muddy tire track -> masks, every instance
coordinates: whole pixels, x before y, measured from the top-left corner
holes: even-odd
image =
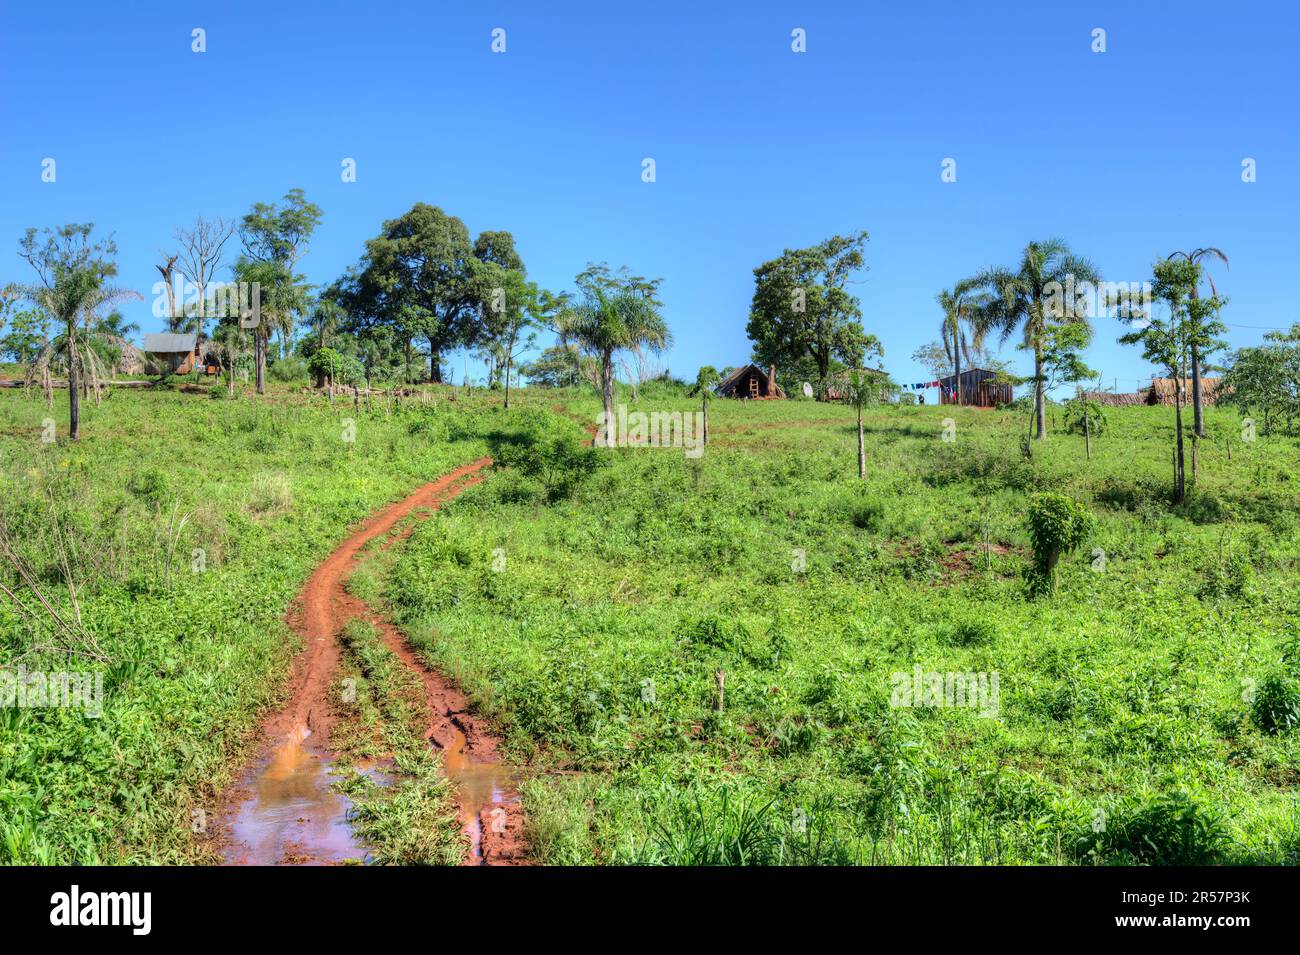
[[[340,632],[350,619],[366,619],[378,628],[387,646],[424,686],[428,722],[425,737],[443,753],[444,770],[454,782],[459,818],[472,847],[466,864],[516,864],[526,861],[522,811],[497,752],[497,740],[483,721],[470,712],[467,699],[448,679],[426,667],[393,624],[344,588],[358,558],[370,542],[387,537],[384,547],[411,534],[414,523],[389,536],[398,523],[411,516],[421,520],[481,479],[491,459],[483,458],[453,471],[372,515],[322,562],[307,581],[286,618],[305,643],[291,670],[289,704],[263,721],[261,754],[241,784],[229,791],[213,841],[228,864],[277,864],[326,863],[360,855],[364,850],[351,841],[340,817],[346,805],[330,788],[330,735],[337,721],[329,697],[341,660]]]

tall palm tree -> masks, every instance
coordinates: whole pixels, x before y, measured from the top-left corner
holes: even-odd
[[[613,420],[613,397],[616,353],[639,346],[659,353],[673,342],[671,334],[659,311],[659,304],[653,294],[654,286],[637,279],[615,278],[606,270],[590,269],[580,277],[581,298],[568,306],[555,317],[555,324],[564,341],[573,343],[595,358],[606,421],[605,437],[607,447],[613,443],[608,424]]]
[[[1197,437],[1206,437],[1204,419],[1201,377],[1202,367],[1202,353],[1199,335],[1195,335],[1190,348],[1192,380],[1192,394],[1194,417],[1194,432]],[[1196,264],[1201,264],[1203,260],[1213,258],[1222,262],[1229,269],[1229,260],[1225,253],[1215,247],[1203,247],[1190,251],[1175,251],[1168,258],[1183,258]],[[1210,287],[1212,297],[1217,297],[1217,289],[1211,275],[1202,269]],[[1191,291],[1191,300],[1199,299],[1198,287],[1194,286]]]
[[[956,385],[956,403],[960,406],[962,399],[961,374],[963,356],[970,366],[972,352],[979,352],[983,345],[984,329],[972,322],[979,310],[988,306],[990,297],[987,292],[975,292],[970,279],[958,283],[952,290],[943,290],[935,298],[944,313],[941,329],[941,339],[950,365],[954,370]]]
[[[46,344],[33,364],[32,372],[43,366],[48,367],[53,358],[62,353],[68,370],[69,416],[69,436],[72,441],[79,440],[81,375],[88,370],[94,379],[96,401],[99,395],[94,338],[80,327],[79,320],[84,316],[86,327],[92,327],[91,318],[99,313],[100,309],[120,301],[142,298],[133,290],[102,286],[102,276],[89,269],[60,269],[49,285],[39,284],[22,287],[27,297],[54,317],[64,328],[64,332]]]
[[[1054,324],[1087,323],[1088,318],[1069,303],[1057,314],[1051,304],[1063,302],[1062,297],[1071,286],[1077,287],[1083,283],[1098,284],[1101,279],[1100,271],[1088,260],[1074,254],[1063,239],[1050,239],[1028,243],[1015,270],[996,267],[984,270],[969,280],[970,286],[987,294],[988,298],[980,307],[972,309],[972,322],[981,334],[997,332],[1005,342],[1019,328],[1023,337],[1023,347],[1033,352],[1035,364],[1034,386],[1035,438],[1042,439],[1046,434],[1045,383],[1043,360],[1046,331]]]

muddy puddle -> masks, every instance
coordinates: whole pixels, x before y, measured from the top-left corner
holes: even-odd
[[[456,788],[463,830],[470,842],[468,865],[485,865],[485,832],[489,841],[506,832],[508,820],[507,806],[518,806],[518,799],[511,774],[498,760],[477,761],[467,753],[467,740],[463,731],[453,725],[452,739],[449,746],[441,750],[444,774],[450,779]]]
[[[330,864],[350,860],[366,861],[368,851],[357,842],[347,821],[352,802],[332,788],[339,778],[332,761],[310,742],[310,732],[301,729],[254,765],[242,785],[248,796],[229,823],[229,839],[223,849],[225,865]],[[371,767],[365,770],[382,782],[383,767]]]

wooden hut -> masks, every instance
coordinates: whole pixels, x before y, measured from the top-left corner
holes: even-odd
[[[142,350],[148,357],[148,373],[184,375],[193,370],[195,361],[198,356],[197,336],[192,333],[151,333],[145,335]]]
[[[766,371],[751,363],[735,370],[716,386],[715,393],[722,397],[745,399],[784,399],[788,396],[776,382],[776,374],[774,365]]]
[[[989,408],[1011,403],[1013,399],[1013,386],[1008,382],[998,380],[998,373],[987,369],[974,368],[961,371],[960,378],[960,396],[962,405]],[[949,376],[939,379],[940,404],[957,404],[958,376]]]

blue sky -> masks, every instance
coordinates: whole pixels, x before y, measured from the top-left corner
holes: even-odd
[[[426,3],[257,3],[6,4],[0,15],[0,282],[30,278],[14,252],[25,227],[89,220],[118,239],[121,280],[147,296],[123,309],[149,331],[162,324],[149,313],[158,250],[197,215],[234,217],[297,186],[324,209],[324,220],[302,265],[312,282],[327,283],[355,260],[383,221],[424,200],[462,218],[471,231],[512,230],[532,278],[552,289],[566,288],[590,259],[664,278],[665,314],[677,338],[667,363],[675,375],[744,361],[753,267],[783,250],[862,228],[871,233],[860,295],[866,328],[884,341],[886,367],[902,382],[928,377],[909,356],[938,334],[937,291],[982,266],[1013,263],[1026,240],[1060,234],[1115,282],[1145,279],[1156,256],[1208,243],[1228,252],[1232,270],[1219,273],[1233,347],[1259,342],[1266,328],[1300,321],[1292,293],[1300,257],[1300,136],[1297,129],[1300,15],[1291,3],[704,4]],[[1119,323],[1101,318],[1089,359],[1110,384],[1131,391],[1152,372],[1136,349],[1116,345]],[[940,182],[942,159],[957,160],[957,182]],[[806,29],[807,53],[791,52],[791,30]],[[491,53],[491,30],[506,29],[506,53]],[[190,51],[194,27],[206,29],[207,53]],[[344,157],[357,160],[357,182],[340,181]],[[45,156],[57,161],[57,182],[40,180]],[[641,182],[644,157],[655,158],[657,182]],[[1257,182],[1240,180],[1245,157],[1257,161]],[[1106,53],[1090,50],[1095,27],[1106,29]],[[1025,357],[1008,344],[1003,352],[1025,371]]]

